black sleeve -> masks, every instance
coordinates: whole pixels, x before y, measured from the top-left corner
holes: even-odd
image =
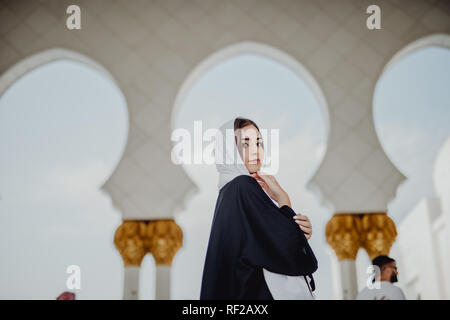
[[[236,185],[240,198],[238,202],[242,201],[244,230],[246,231],[246,241],[243,255],[245,262],[255,267],[262,267],[272,272],[293,276],[305,275],[313,273],[317,268],[317,262],[306,238],[303,232],[292,218],[296,213],[288,206],[277,207],[267,196],[254,178],[247,176],[240,176]]]

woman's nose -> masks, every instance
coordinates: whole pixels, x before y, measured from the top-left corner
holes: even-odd
[[[257,155],[258,153],[258,147],[255,145],[251,145],[250,149],[249,151],[250,155]]]

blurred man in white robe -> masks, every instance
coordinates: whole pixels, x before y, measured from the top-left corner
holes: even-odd
[[[376,276],[372,284],[367,286],[362,290],[359,293],[356,299],[359,300],[406,300],[406,297],[401,289],[393,284],[398,281],[398,272],[395,260],[387,256],[381,255],[372,260],[372,265],[379,268],[379,272],[376,272]]]

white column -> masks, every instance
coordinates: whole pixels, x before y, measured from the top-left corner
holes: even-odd
[[[360,219],[357,215],[351,214],[335,214],[329,221],[326,226],[326,240],[335,253],[334,266],[334,270],[338,279],[338,290],[335,291],[338,299],[350,300],[356,298],[358,292],[356,266],[355,261],[360,244]]]
[[[170,300],[170,276],[171,266],[169,265],[156,265],[156,278],[155,295],[155,299],[158,300]]]
[[[159,220],[152,222],[154,228],[152,238],[151,252],[155,260],[156,270],[155,297],[156,300],[168,300],[170,299],[171,267],[173,259],[178,250],[182,245],[182,236],[183,236],[181,228],[172,220]]]
[[[445,210],[447,210],[443,213],[446,215],[446,220],[444,228],[446,235],[446,240],[447,246],[445,246],[444,258],[444,262],[443,266],[447,271],[443,273],[445,277],[444,281],[444,285],[446,282],[446,290],[445,288],[446,299],[450,299],[450,275],[447,270],[450,270],[450,201],[450,197],[446,199]]]
[[[444,208],[446,217],[445,228],[447,244],[445,247],[444,260],[444,264],[443,264],[446,271],[444,274],[445,274],[445,278],[444,283],[446,283],[446,299],[450,299],[450,276],[449,272],[450,268],[450,195],[447,195],[447,197],[445,200],[445,206]]]
[[[342,295],[343,300],[351,300],[355,299],[358,293],[357,277],[355,260],[348,259],[344,259],[339,261],[339,272],[341,285]]]
[[[331,299],[338,300],[343,300],[342,293],[340,277],[340,273],[339,262],[333,249],[327,246],[326,250],[329,256],[331,264],[331,269],[332,285],[333,291]]]
[[[140,267],[138,266],[125,266],[124,269],[124,300],[137,300],[138,298],[139,286],[139,277]]]
[[[446,298],[450,300],[450,276],[448,272],[450,269],[450,138],[449,136],[442,146],[436,157],[433,176],[435,190],[439,197],[441,202],[441,211],[444,216],[443,218],[444,222],[444,228],[446,236],[444,236],[444,243],[442,245],[444,249],[442,270],[445,270],[444,275],[445,279],[441,279],[443,284],[444,282]]]
[[[149,224],[144,221],[124,221],[117,229],[114,236],[114,243],[120,254],[124,263],[124,290],[123,299],[128,300],[138,300],[139,284],[139,276],[140,268],[143,258],[149,250],[146,246],[148,230]]]

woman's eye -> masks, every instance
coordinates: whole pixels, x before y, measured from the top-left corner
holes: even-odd
[[[246,142],[245,142],[243,143],[242,144],[243,147],[247,147],[250,145]]]
[[[262,146],[262,143],[261,142],[257,142],[256,146],[257,145],[258,146]]]

